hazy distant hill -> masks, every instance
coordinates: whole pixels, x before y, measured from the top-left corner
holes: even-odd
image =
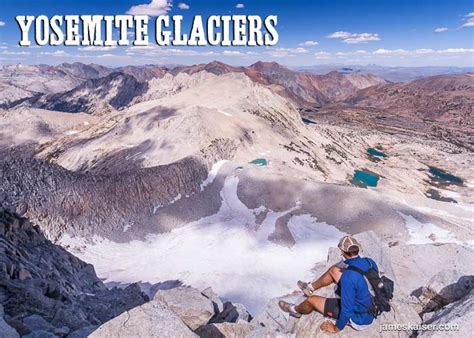
[[[381,77],[388,81],[395,82],[408,82],[430,76],[445,74],[457,74],[461,73],[474,72],[474,67],[452,67],[434,66],[412,67],[387,67],[375,65],[369,65],[365,66],[359,65],[319,65],[311,66],[291,67],[292,69],[317,74],[325,74],[331,71],[337,71],[346,74],[358,72],[364,72],[373,74]]]

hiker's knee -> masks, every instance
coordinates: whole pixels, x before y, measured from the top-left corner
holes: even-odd
[[[329,269],[329,272],[333,279],[337,282],[338,282],[342,274],[342,269],[335,265]]]
[[[317,310],[321,312],[324,307],[325,302],[326,298],[324,297],[319,296],[315,295],[313,295],[307,298],[307,299],[313,307]]]

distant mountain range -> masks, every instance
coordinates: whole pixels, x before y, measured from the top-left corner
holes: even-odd
[[[88,103],[92,102],[96,105],[100,102],[107,101],[114,108],[118,109],[131,102],[133,98],[146,91],[147,81],[156,78],[161,78],[167,73],[174,75],[185,73],[190,75],[203,71],[217,75],[232,73],[243,73],[255,82],[265,85],[274,85],[276,91],[296,102],[301,106],[316,107],[329,103],[347,98],[362,89],[370,86],[387,83],[384,79],[374,75],[360,72],[347,74],[334,71],[324,75],[317,75],[294,71],[275,63],[258,62],[248,67],[236,67],[215,61],[210,63],[190,66],[181,66],[170,69],[154,66],[130,66],[114,69],[92,64],[88,65],[77,63],[54,66],[42,66],[16,65],[3,67],[0,71],[0,85],[3,89],[0,99],[0,103],[14,105],[26,101],[31,106],[68,112],[91,111],[95,109]],[[117,90],[110,95],[111,86],[118,86]],[[138,88],[138,83],[143,83],[141,89]],[[124,80],[124,85],[118,84]],[[65,94],[53,95],[61,92]],[[95,81],[100,78],[105,79]]]
[[[12,107],[20,105],[62,112],[98,114],[104,111],[120,110],[136,103],[164,97],[191,87],[202,81],[199,74],[212,74],[218,76],[229,74],[240,74],[254,83],[267,87],[294,104],[300,110],[310,112],[337,107],[358,107],[358,109],[375,109],[409,119],[403,125],[410,124],[414,125],[427,119],[435,119],[444,123],[443,127],[450,126],[460,128],[471,125],[470,118],[474,101],[474,76],[470,73],[436,75],[405,83],[393,83],[380,76],[363,70],[369,70],[385,74],[409,74],[418,76],[424,72],[438,72],[443,70],[448,72],[461,71],[463,68],[438,68],[434,67],[414,68],[392,68],[369,66],[363,69],[354,69],[346,67],[323,74],[317,74],[289,69],[275,62],[258,62],[247,67],[237,67],[215,61],[205,64],[169,68],[150,65],[144,66],[129,66],[118,68],[108,68],[101,65],[76,63],[53,66],[40,65],[36,66],[22,65],[5,66],[0,71],[0,86],[3,90],[0,94],[0,103],[5,107]],[[329,68],[310,69],[316,72]]]
[[[446,74],[457,74],[470,72],[474,72],[474,67],[461,67],[439,66],[402,67],[390,67],[374,65],[368,65],[364,66],[360,65],[346,65],[330,64],[328,65],[302,66],[300,67],[289,67],[292,69],[299,71],[307,72],[315,74],[325,74],[332,71],[337,71],[346,74],[361,72],[366,73],[370,73],[381,77],[390,82],[407,82],[431,76]]]

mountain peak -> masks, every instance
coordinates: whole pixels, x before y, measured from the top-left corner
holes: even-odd
[[[279,70],[280,69],[288,69],[276,62],[269,62],[259,61],[249,66],[248,68],[252,70],[259,71]]]

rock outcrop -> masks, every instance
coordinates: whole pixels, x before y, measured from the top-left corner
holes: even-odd
[[[423,323],[427,325],[439,326],[444,325],[444,330],[440,331],[423,331],[419,332],[419,337],[470,337],[474,331],[474,321],[472,320],[474,317],[474,291],[472,291],[467,295],[461,299],[448,305],[444,308],[438,311],[434,312],[430,318]]]
[[[101,326],[88,337],[92,338],[107,337],[113,338],[118,337],[128,338],[129,337],[181,337],[179,338],[197,337],[169,307],[159,300],[155,299],[139,307],[123,313],[119,316]]]
[[[158,291],[154,299],[162,302],[165,304],[182,319],[187,326],[194,330],[208,323],[215,313],[212,301],[203,295],[196,289],[188,287],[179,287],[171,289]]]
[[[414,292],[415,296],[420,291],[421,293],[418,297],[423,307],[422,314],[428,313],[442,308],[447,305],[459,300],[468,294],[474,287],[474,276],[470,276],[462,275],[458,270],[454,270],[443,270],[436,274],[429,282],[427,286],[421,288],[421,290],[416,290]]]
[[[1,337],[4,338],[18,338],[20,337],[17,331],[13,328],[7,323],[5,321],[3,317],[4,317],[4,310],[2,305],[0,305],[0,329]]]
[[[227,302],[223,305],[222,301],[210,287],[201,292],[195,288],[180,286],[172,289],[160,290],[156,293],[153,300],[143,305],[126,312],[99,327],[90,337],[128,337],[132,336],[161,337],[192,337],[196,336],[205,337],[244,337],[259,328],[254,324],[249,322],[251,317],[243,305],[236,303]]]
[[[142,304],[148,299],[135,283],[124,289],[107,289],[95,273],[93,266],[80,260],[62,248],[47,240],[37,226],[32,225],[28,220],[8,211],[0,205],[0,303],[3,307],[0,318],[0,326],[7,336],[15,337],[15,332],[23,336],[29,335],[36,336],[41,333],[45,336],[64,336],[87,327],[94,327],[107,321],[125,311]],[[81,335],[80,331],[72,337],[85,337],[86,333]]]
[[[222,338],[226,337],[233,338],[242,337],[246,337],[256,329],[254,325],[248,322],[244,321],[240,321],[236,323],[230,323],[226,322],[222,323],[215,323],[206,325],[198,329],[196,332],[200,337],[213,338]]]

